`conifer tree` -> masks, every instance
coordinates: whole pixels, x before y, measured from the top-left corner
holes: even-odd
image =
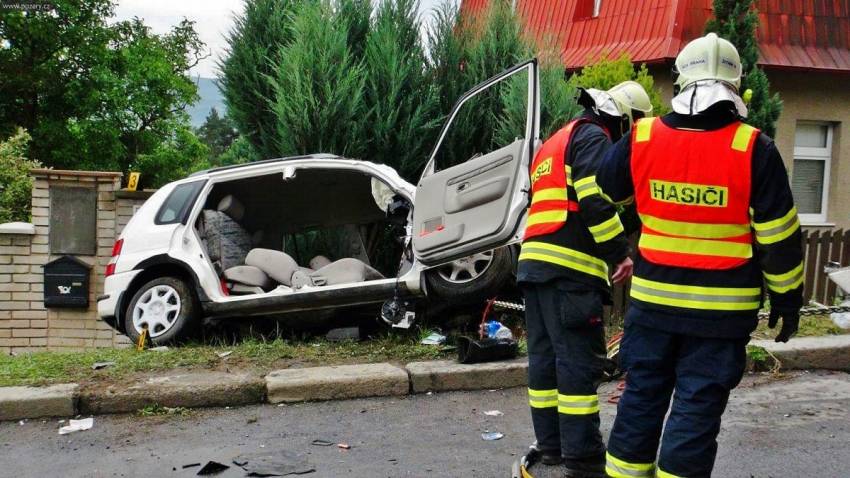
[[[758,20],[757,13],[753,6],[754,0],[713,0],[714,18],[706,25],[706,33],[713,32],[735,45],[741,57],[744,76],[742,80],[741,91],[742,96],[748,89],[752,91],[752,96],[748,106],[749,111],[747,122],[774,138],[776,133],[776,124],[782,109],[782,103],[777,93],[771,95],[768,78],[757,64],[759,53],[756,35]]]

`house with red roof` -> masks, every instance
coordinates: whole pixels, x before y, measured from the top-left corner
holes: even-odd
[[[809,227],[850,227],[850,89],[847,85],[850,80],[850,0],[756,0],[759,22],[757,33],[760,50],[760,63],[770,80],[772,91],[779,93],[785,105],[777,126],[776,143],[788,167],[801,220]],[[647,64],[666,100],[672,96],[671,68],[676,55],[687,42],[703,34],[705,24],[712,16],[712,0],[512,0],[527,33],[534,38],[556,43],[566,70],[574,71],[607,55],[614,58],[626,52],[634,62]],[[480,15],[493,0],[463,0],[461,10],[464,15]]]

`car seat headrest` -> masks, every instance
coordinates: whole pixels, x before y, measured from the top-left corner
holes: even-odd
[[[309,267],[315,271],[316,270],[320,269],[325,266],[331,264],[331,262],[326,256],[318,255],[314,257],[309,261]]]
[[[232,195],[227,195],[218,203],[217,210],[225,214],[235,221],[240,222],[244,216],[245,209],[242,203]]]

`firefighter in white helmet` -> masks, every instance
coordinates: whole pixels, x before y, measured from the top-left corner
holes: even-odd
[[[568,123],[544,143],[531,165],[531,202],[518,268],[518,281],[525,295],[529,365],[529,401],[537,444],[527,458],[539,458],[546,465],[564,464],[568,477],[604,477],[604,446],[599,429],[599,410],[597,386],[602,377],[606,351],[602,316],[604,302],[610,301],[610,280],[618,282],[630,277],[632,265],[624,229],[615,207],[601,197],[595,182],[596,169],[608,148],[630,128],[633,120],[651,112],[652,107],[646,92],[636,82],[626,82],[607,91],[582,89],[578,100],[585,108],[584,114]],[[613,276],[609,279],[609,264],[616,265]]]
[[[630,133],[611,148],[597,173],[597,183],[607,198],[618,203],[634,202],[642,226],[620,352],[621,366],[628,375],[608,444],[606,472],[615,478],[686,477],[710,477],[714,465],[720,421],[731,390],[738,385],[746,366],[746,345],[755,327],[766,283],[771,302],[770,328],[782,320],[782,327],[775,340],[785,342],[796,332],[802,303],[803,269],[800,226],[783,162],[771,138],[743,122],[748,110],[739,93],[742,67],[734,45],[712,33],[689,43],[676,58],[673,112],[663,117],[640,119]]]

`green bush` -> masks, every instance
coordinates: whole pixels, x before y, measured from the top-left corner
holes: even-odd
[[[606,90],[624,81],[633,80],[642,85],[649,95],[653,108],[653,115],[658,116],[665,114],[670,111],[668,105],[662,101],[660,91],[655,88],[654,81],[645,64],[641,64],[639,68],[635,68],[628,55],[624,53],[620,57],[613,59],[604,56],[598,61],[585,67],[578,73],[571,76],[569,82],[573,87],[594,88]]]
[[[151,153],[139,155],[132,169],[143,172],[140,180],[143,187],[159,187],[167,183],[184,177],[194,172],[210,167],[208,147],[203,143],[199,139],[188,126],[177,127],[172,136],[159,143]]]
[[[0,223],[19,221],[28,222],[30,218],[31,193],[33,180],[29,173],[30,168],[42,167],[39,162],[27,159],[27,152],[30,136],[22,129],[18,129],[13,136],[0,143]]]

